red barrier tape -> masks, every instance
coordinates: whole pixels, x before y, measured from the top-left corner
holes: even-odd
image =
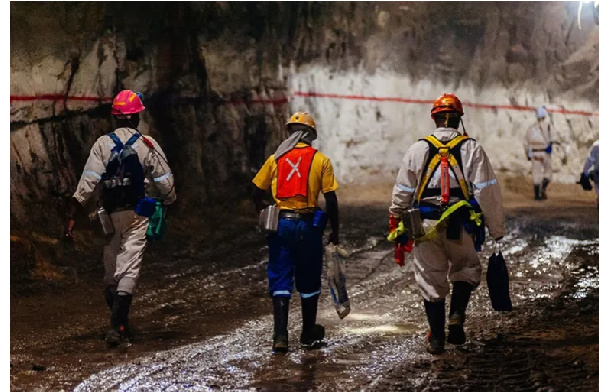
[[[413,99],[397,97],[381,97],[332,94],[312,92],[293,92],[292,96],[311,98],[326,98],[384,102],[394,102],[423,104],[432,105],[433,99]],[[477,109],[496,110],[533,111],[537,108],[532,106],[512,105],[495,105],[463,102],[463,106]],[[226,102],[233,105],[258,104],[271,104],[276,106],[288,104],[289,100],[285,97],[278,99],[256,99],[248,102],[242,99],[236,99]],[[35,96],[22,96],[10,95],[11,102],[16,101],[31,101],[42,100],[61,101],[65,99],[64,95],[56,94],[43,94]],[[548,113],[566,114],[586,116],[599,116],[599,112],[593,112],[578,110],[571,110],[547,107]],[[67,98],[70,101],[105,102],[111,103],[112,99],[107,97],[97,97],[71,96]]]
[[[292,95],[302,97],[327,98],[355,100],[378,101],[398,102],[407,103],[414,103],[431,105],[433,103],[433,99],[429,100],[417,99],[411,99],[395,97],[372,97],[353,95],[344,95],[309,92],[296,92]],[[473,103],[463,101],[462,104],[466,107],[470,107],[478,109],[499,110],[535,111],[536,107],[531,106],[513,105],[494,105]],[[546,107],[546,110],[550,113],[569,114],[587,116],[598,116],[599,112],[591,112],[579,110],[570,110]]]
[[[10,101],[34,101],[39,100],[62,101],[65,99],[64,95],[58,94],[40,94],[42,95],[30,96],[20,96],[10,95]],[[71,96],[66,99],[72,101],[110,102],[112,102],[112,98],[108,98],[77,96]]]

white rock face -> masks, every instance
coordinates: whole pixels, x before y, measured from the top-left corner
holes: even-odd
[[[573,182],[577,179],[590,146],[598,137],[598,107],[593,103],[556,96],[550,100],[543,93],[492,86],[479,90],[469,86],[454,87],[425,81],[414,82],[407,76],[380,69],[372,75],[358,71],[336,73],[319,66],[306,66],[289,76],[290,94],[312,92],[357,97],[349,98],[315,97],[294,96],[291,105],[293,111],[307,111],[314,115],[319,134],[317,145],[333,162],[337,176],[341,182],[359,183],[394,180],[404,153],[413,142],[429,134],[436,128],[429,115],[433,101],[444,92],[454,92],[465,105],[464,123],[469,135],[482,144],[497,171],[515,174],[527,174],[530,169],[523,146],[526,129],[537,121],[534,111],[469,107],[468,104],[546,106],[549,110],[558,109],[577,110],[597,113],[590,115],[550,113],[557,138],[562,144],[554,147],[553,157],[554,181]],[[412,100],[427,100],[427,103],[416,103],[372,100],[358,97],[401,98]]]

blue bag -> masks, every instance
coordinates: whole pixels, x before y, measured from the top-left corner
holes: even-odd
[[[143,197],[138,203],[135,209],[135,213],[140,216],[147,217],[151,217],[155,213],[156,205],[157,203],[155,199],[147,197]]]

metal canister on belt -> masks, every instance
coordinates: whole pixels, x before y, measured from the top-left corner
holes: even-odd
[[[102,227],[103,233],[108,236],[114,233],[114,227],[111,220],[110,215],[103,207],[99,207],[97,215]]]
[[[259,227],[268,233],[273,233],[277,232],[278,228],[279,214],[279,209],[275,205],[271,205],[260,211],[259,218]]]
[[[415,239],[420,237],[424,235],[424,230],[422,222],[419,208],[412,208],[404,212],[402,216],[403,223],[405,227],[407,235],[409,239]]]

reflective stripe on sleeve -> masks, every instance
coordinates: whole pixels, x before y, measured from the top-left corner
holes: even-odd
[[[159,182],[164,180],[170,177],[171,176],[171,172],[169,172],[159,177],[152,179],[156,182]]]
[[[474,182],[473,186],[478,189],[482,189],[486,187],[497,183],[497,181],[498,180],[494,179],[486,182],[475,184]]]
[[[101,175],[96,172],[89,170],[85,171],[84,170],[83,174],[88,174],[98,179],[101,179]]]
[[[400,190],[402,191],[413,192],[415,191],[415,188],[410,188],[412,187],[405,186],[401,184],[396,184],[395,187]]]

